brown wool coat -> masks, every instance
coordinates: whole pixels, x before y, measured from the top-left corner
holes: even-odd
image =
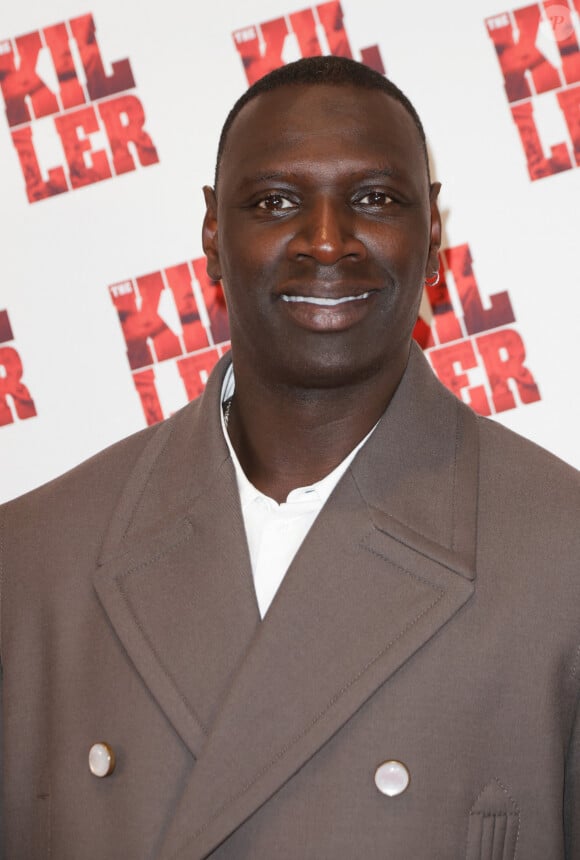
[[[1,509],[3,806],[2,839],[7,860],[363,860],[580,860],[580,729],[577,708],[580,686],[580,481],[578,473],[546,452],[470,411],[437,383],[419,350],[414,348],[404,379],[377,429],[345,474],[297,554],[263,623],[259,619],[233,469],[219,424],[219,394],[227,357],[217,367],[202,398],[163,423],[124,440],[50,484]],[[404,762],[411,776],[409,788],[397,797],[383,796],[373,784],[376,767],[390,758]],[[102,780],[88,772],[87,751],[95,741],[107,741],[116,752],[115,772]]]

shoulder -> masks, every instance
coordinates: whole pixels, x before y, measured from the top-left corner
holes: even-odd
[[[0,506],[0,522],[3,526],[4,553],[11,545],[21,552],[24,546],[42,546],[43,538],[52,542],[53,548],[66,541],[67,545],[82,544],[88,549],[94,544],[99,544],[120,498],[129,483],[138,484],[146,479],[155,462],[160,458],[172,439],[185,426],[193,424],[198,405],[194,401],[165,421],[137,432],[113,444],[57,478],[36,489]]]
[[[144,429],[116,442],[54,479],[39,487],[0,506],[0,510],[9,518],[21,516],[26,520],[27,512],[38,511],[47,507],[67,505],[72,508],[71,501],[82,501],[83,506],[101,502],[108,496],[115,495],[116,488],[122,485],[146,449],[159,437],[169,435],[171,419]]]
[[[136,433],[111,446],[55,480],[7,504],[0,509],[0,519],[4,517],[4,549],[5,567],[36,570],[36,576],[55,576],[60,564],[69,571],[77,564],[83,568],[96,560],[103,545],[122,542],[129,533],[148,534],[163,518],[167,520],[182,514],[195,497],[202,494],[229,454],[221,429],[219,406],[222,380],[231,359],[227,353],[215,367],[201,396],[188,404],[165,421]]]
[[[490,419],[477,416],[479,432],[480,462],[480,474],[482,479],[499,489],[515,492],[541,488],[541,492],[546,501],[553,496],[563,502],[565,500],[580,502],[580,472],[573,467],[545,449]]]
[[[105,449],[51,482],[0,507],[0,517],[27,520],[31,512],[48,511],[55,507],[72,514],[77,504],[83,509],[97,510],[101,506],[113,502],[129,483],[134,490],[155,471],[176,476],[176,484],[180,484],[188,467],[199,466],[200,456],[190,457],[195,448],[203,450],[211,449],[220,434],[219,404],[223,379],[231,361],[231,354],[227,351],[214,367],[202,394],[164,421],[135,433]],[[172,487],[165,485],[165,492]]]
[[[486,543],[495,545],[513,565],[526,567],[529,573],[538,566],[548,576],[547,569],[562,574],[568,569],[573,582],[579,583],[580,533],[578,526],[580,511],[580,472],[546,450],[491,420],[478,417],[479,437],[479,471],[478,516],[481,535],[486,535]]]

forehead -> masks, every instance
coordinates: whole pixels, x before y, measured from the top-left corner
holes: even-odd
[[[220,181],[233,181],[241,175],[254,172],[258,169],[275,171],[286,167],[289,162],[336,165],[349,162],[392,168],[400,175],[421,177],[421,184],[427,182],[424,150],[418,129],[406,109],[386,92],[352,86],[351,85],[286,85],[259,95],[246,104],[235,119],[229,131],[220,166]]]

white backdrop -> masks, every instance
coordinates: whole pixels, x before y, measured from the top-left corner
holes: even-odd
[[[0,211],[2,278],[0,289],[0,502],[37,486],[147,423],[128,360],[126,336],[136,337],[139,373],[153,365],[159,409],[166,415],[186,402],[185,366],[189,371],[190,396],[221,349],[211,347],[225,340],[223,318],[211,287],[181,268],[181,298],[164,274],[145,282],[134,279],[201,259],[202,185],[212,181],[218,134],[227,110],[248,84],[239,48],[259,44],[268,57],[276,31],[295,30],[285,41],[282,62],[299,58],[311,19],[318,24],[319,45],[325,53],[347,38],[354,58],[375,45],[387,73],[414,101],[427,129],[435,179],[441,180],[446,249],[469,248],[487,322],[484,334],[495,331],[496,368],[506,370],[509,348],[526,349],[514,362],[519,367],[501,399],[501,383],[485,364],[476,339],[467,339],[458,276],[466,255],[456,250],[447,284],[459,326],[455,351],[432,355],[434,365],[454,376],[457,393],[469,402],[478,387],[494,418],[580,467],[578,376],[580,281],[576,259],[580,173],[580,67],[575,65],[580,22],[574,2],[535,6],[523,19],[519,6],[498,8],[496,0],[405,4],[381,0],[345,0],[318,11],[300,0],[216,0],[199,11],[172,0],[165,3],[62,0],[13,1],[0,12],[0,71],[4,100],[27,108],[29,123],[0,114]],[[55,166],[70,175],[62,140],[75,167],[77,188],[29,202],[25,177],[13,140],[29,133],[44,181]],[[149,140],[110,149],[115,116],[117,125],[143,129]],[[103,94],[107,80],[115,82],[115,63],[128,60],[135,87]],[[507,292],[515,321],[489,319],[493,297]],[[92,14],[104,73],[94,72],[95,46],[78,35]],[[511,110],[533,111],[526,153]],[[150,330],[143,311],[147,284],[161,284]],[[493,35],[505,43],[501,59],[518,99],[510,104]],[[97,182],[106,165],[134,164],[136,168]],[[59,92],[54,53],[62,71],[70,63],[77,74],[61,74],[64,105],[53,94]],[[342,8],[344,30],[330,31],[328,21]],[[35,65],[25,67],[36,37],[42,45]],[[123,329],[114,296],[126,296]],[[201,324],[188,315],[188,301],[200,312]],[[71,52],[69,60],[53,46],[60,40]],[[549,173],[559,163],[561,170],[533,180],[529,172]],[[59,112],[35,117],[54,102]],[[201,349],[200,355],[184,365],[177,362]],[[72,113],[85,110],[82,129]],[[552,167],[544,159],[558,145]],[[422,316],[430,322],[432,313],[425,302]],[[562,48],[568,49],[566,69],[562,69]],[[41,35],[18,43],[18,37],[37,33]],[[568,124],[561,105],[567,98]]]

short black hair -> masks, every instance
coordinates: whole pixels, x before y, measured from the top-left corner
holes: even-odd
[[[425,157],[428,178],[430,175],[426,138],[422,123],[416,110],[405,94],[391,81],[380,73],[363,64],[349,58],[326,55],[306,58],[281,66],[256,81],[236,102],[227,116],[220,135],[215,170],[214,185],[217,187],[219,169],[229,131],[236,117],[245,105],[262,93],[272,91],[284,86],[321,85],[352,86],[372,90],[381,90],[401,104],[411,117],[418,131]]]

